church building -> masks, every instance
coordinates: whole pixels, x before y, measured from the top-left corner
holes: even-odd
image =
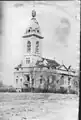
[[[15,66],[14,76],[15,86],[17,90],[18,91],[22,91],[24,89],[28,89],[26,90],[33,88],[42,88],[40,89],[46,88],[50,89],[51,87],[54,88],[54,83],[56,83],[56,86],[59,87],[59,77],[63,79],[63,72],[62,74],[58,74],[61,72],[57,72],[61,69],[57,69],[57,70],[55,69],[60,67],[60,64],[58,63],[54,60],[49,59],[42,57],[42,41],[44,37],[42,36],[40,26],[37,20],[36,19],[36,11],[34,10],[32,10],[32,18],[31,18],[29,27],[27,28],[25,33],[22,37],[23,39],[23,43],[24,53],[22,63],[20,64],[16,67]],[[66,73],[67,78],[66,79],[66,84],[68,84],[68,76]],[[65,71],[68,73],[66,69]]]

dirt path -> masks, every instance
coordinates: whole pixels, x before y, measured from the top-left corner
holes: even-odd
[[[11,93],[3,93],[5,94],[0,93],[0,120],[31,120],[78,120],[78,96],[69,94],[71,95],[65,94],[67,95],[61,94],[45,93]],[[21,119],[22,118],[24,119]]]

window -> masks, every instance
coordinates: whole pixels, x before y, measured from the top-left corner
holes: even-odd
[[[30,32],[30,29],[27,31]]]
[[[39,41],[37,41],[36,44],[36,53],[39,53]]]
[[[32,79],[32,85],[34,85],[34,79]]]
[[[30,52],[31,50],[31,42],[29,40],[27,43],[27,52]]]
[[[36,31],[39,33],[39,30]]]
[[[52,76],[50,76],[49,79],[49,83],[52,83]]]
[[[29,64],[30,62],[30,58],[26,58],[26,64]]]
[[[60,79],[60,85],[63,85],[65,80],[64,79],[64,75],[62,75]]]
[[[68,77],[68,84],[70,84],[71,77]]]
[[[64,75],[63,76],[62,74],[61,79],[64,79]]]
[[[40,78],[40,84],[42,84],[42,78]]]
[[[30,81],[30,79],[29,75],[26,75],[27,82],[28,81]]]
[[[18,83],[18,79],[16,79],[16,83]]]

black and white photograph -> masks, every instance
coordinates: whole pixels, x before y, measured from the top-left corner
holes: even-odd
[[[80,0],[61,1],[63,0],[43,1],[38,1],[32,0],[34,1],[0,1],[0,120],[79,120],[79,102],[80,90],[79,86],[80,80],[80,22]]]

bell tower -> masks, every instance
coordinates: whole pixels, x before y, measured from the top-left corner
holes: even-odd
[[[25,33],[23,37],[24,47],[23,45],[24,49],[24,55],[23,66],[25,66],[34,65],[38,59],[40,59],[42,55],[42,51],[41,46],[42,48],[42,43],[41,39],[43,39],[43,37],[42,37],[40,28],[39,24],[36,19],[36,11],[34,10],[32,10],[32,18],[31,18],[29,27],[27,28]]]

